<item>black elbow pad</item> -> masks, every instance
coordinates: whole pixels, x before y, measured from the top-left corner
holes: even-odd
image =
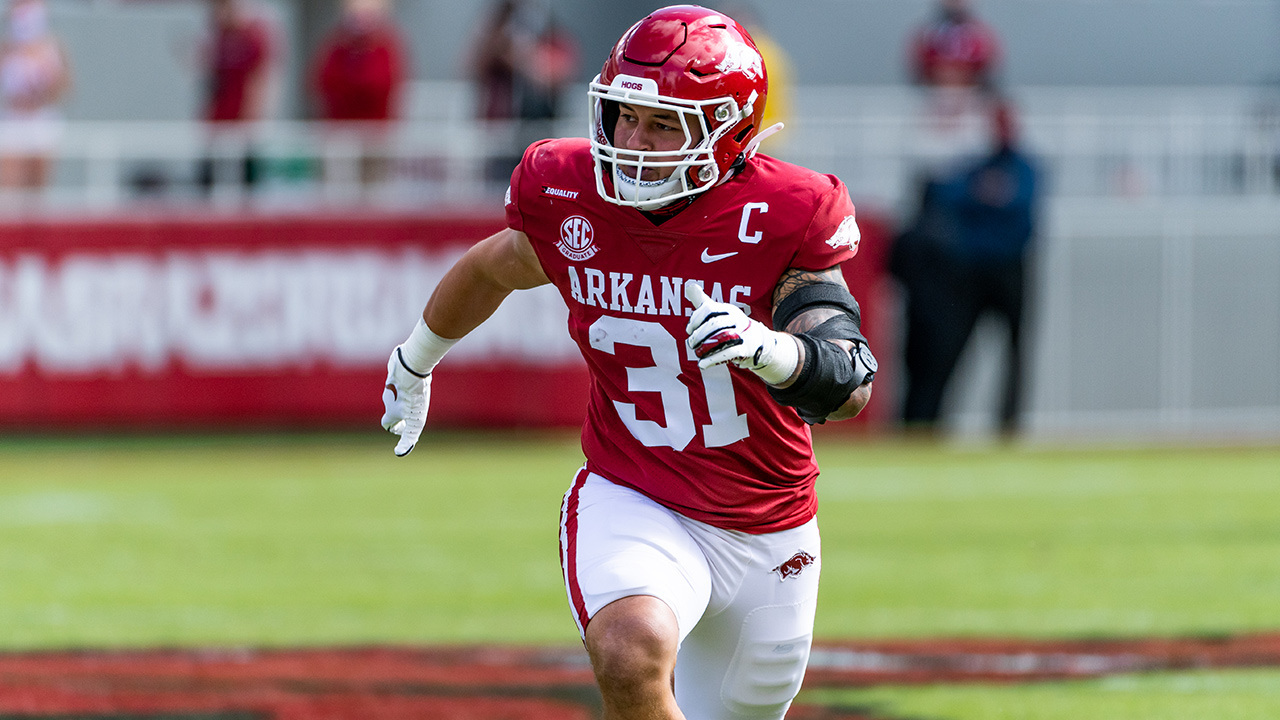
[[[773,315],[773,325],[776,330],[785,331],[788,324],[800,314],[810,309],[822,307],[835,309],[841,311],[841,315],[833,319],[842,319],[846,321],[839,326],[839,334],[828,334],[823,336],[829,339],[842,339],[866,344],[866,339],[860,331],[861,319],[859,306],[855,298],[843,285],[833,282],[818,282],[799,287],[779,303]],[[810,332],[816,332],[822,325]],[[832,327],[828,332],[835,331]]]
[[[824,307],[837,309],[840,313],[825,320],[809,331],[795,334],[806,350],[804,364],[795,382],[786,388],[768,388],[775,402],[794,408],[803,420],[811,424],[820,424],[843,405],[857,388],[873,379],[878,365],[870,351],[865,337],[860,331],[860,308],[848,290],[838,283],[824,282],[801,286],[780,303],[773,317],[775,328],[782,330],[799,314],[811,308]],[[854,346],[851,354],[829,340],[850,341]]]
[[[841,347],[822,339],[817,339],[806,333],[794,335],[805,347],[804,364],[795,382],[786,388],[769,387],[769,392],[776,402],[794,408],[803,420],[811,424],[821,424],[830,415],[842,406],[858,386],[872,378],[874,373],[861,372],[857,364]]]

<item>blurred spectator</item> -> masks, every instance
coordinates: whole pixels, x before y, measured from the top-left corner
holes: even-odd
[[[955,335],[957,303],[954,298],[954,287],[958,281],[953,260],[955,235],[954,212],[946,205],[941,182],[922,178],[918,206],[906,228],[895,239],[890,256],[889,270],[901,285],[905,300],[905,312],[903,357],[905,382],[902,418],[908,429],[931,431],[939,418],[943,394],[953,362],[944,348],[948,338]]]
[[[514,121],[517,112],[516,95],[517,67],[522,43],[518,0],[496,0],[482,24],[478,37],[474,43],[470,66],[477,93],[477,113],[479,118],[491,124],[490,142],[492,146],[491,157],[486,163],[485,180],[495,185],[505,185],[520,159],[518,140],[503,131],[500,123]]]
[[[487,164],[486,175],[489,182],[505,187],[525,147],[534,141],[555,135],[554,122],[560,115],[560,99],[565,86],[576,77],[578,65],[578,46],[576,40],[555,19],[545,5],[517,0],[497,0],[481,27],[470,62],[478,100],[478,116],[491,124],[492,157]]]
[[[967,0],[939,0],[938,17],[916,29],[910,45],[912,77],[919,84],[936,87],[992,87],[1001,57],[1001,49],[997,36],[988,26],[976,18]]]
[[[379,148],[384,142],[387,125],[396,115],[407,63],[405,46],[390,14],[387,0],[344,0],[342,17],[339,24],[322,44],[314,62],[314,82],[322,119],[337,123],[359,123],[361,127],[347,128],[359,134],[356,139],[362,147],[359,172],[361,181],[366,184],[382,179],[386,166],[385,149]]]
[[[0,97],[3,102],[0,131],[0,186],[7,190],[34,190],[44,187],[48,179],[52,157],[61,136],[61,115],[58,104],[70,87],[69,63],[60,41],[50,30],[46,5],[43,0],[14,0],[8,6],[6,33],[0,51]]]
[[[910,138],[916,165],[912,168],[918,200],[913,216],[895,241],[889,268],[902,285],[906,298],[904,361],[906,384],[902,416],[908,427],[931,430],[939,418],[944,390],[961,350],[952,347],[957,340],[959,302],[955,291],[962,281],[955,257],[958,231],[955,199],[947,190],[973,158],[987,152],[991,137],[987,90],[991,87],[1000,52],[996,35],[975,17],[967,0],[938,0],[935,17],[915,28],[908,41],[908,64],[911,78],[923,91]]]
[[[250,187],[257,181],[259,169],[249,145],[248,124],[263,118],[265,113],[270,66],[275,54],[275,36],[268,22],[251,0],[209,0],[211,29],[204,53],[205,95],[204,118],[210,125],[215,152],[200,164],[198,181],[207,191],[226,177]],[[243,152],[231,153],[225,151],[237,147]],[[228,153],[237,157],[227,158]]]
[[[1017,432],[1022,401],[1024,312],[1027,280],[1027,259],[1035,232],[1039,187],[1037,172],[1029,156],[1019,149],[1017,121],[1010,105],[1000,102],[993,109],[994,151],[965,172],[947,189],[955,199],[957,214],[957,267],[960,273],[954,347],[957,353],[964,348],[980,316],[993,313],[1007,328],[1008,336],[1004,381],[999,413],[1000,430],[1008,436]]]
[[[406,59],[405,45],[390,15],[386,0],[345,0],[343,14],[339,24],[324,42],[317,56],[315,80],[323,119],[339,121],[388,121],[395,115],[405,73]]]
[[[974,15],[968,0],[939,0],[936,17],[916,28],[909,40],[909,64],[911,77],[923,90],[913,145],[921,163],[915,170],[924,183],[954,171],[957,161],[985,151],[988,135],[987,125],[989,94],[995,91],[997,71],[1001,60],[1000,42],[994,32]]]
[[[566,85],[575,79],[578,67],[578,48],[575,39],[548,14],[542,20],[535,17],[524,19],[533,26],[541,23],[543,28],[535,34],[518,34],[516,48],[523,60],[517,66],[514,91],[518,109],[515,149],[523,148],[539,140],[559,136],[554,124],[561,117],[561,98]],[[511,157],[511,167],[494,168],[496,182],[505,185],[519,157]]]
[[[578,66],[578,47],[573,37],[552,18],[548,17],[544,27],[532,41],[527,58],[517,65],[519,71],[516,77],[515,93],[519,103],[519,118],[524,121],[553,121],[560,117],[560,99],[565,86],[574,79]],[[550,127],[544,127],[542,137],[532,139],[541,139],[550,135]]]
[[[519,6],[517,0],[498,0],[492,7],[473,46],[473,55],[470,59],[471,71],[476,84],[479,118],[487,120],[506,120],[515,117],[515,86],[517,55],[517,11]]]
[[[1039,187],[1038,173],[1029,157],[1020,148],[1015,114],[1009,103],[995,103],[989,117],[993,148],[990,152],[945,181],[929,183],[915,224],[898,239],[890,267],[902,281],[908,296],[908,335],[906,343],[907,393],[902,417],[908,426],[929,429],[937,423],[945,387],[979,319],[990,312],[1007,327],[1009,337],[999,415],[1000,429],[1006,435],[1017,433],[1022,399],[1023,332],[1027,258],[1035,232]]]

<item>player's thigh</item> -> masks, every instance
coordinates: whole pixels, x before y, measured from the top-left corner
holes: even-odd
[[[811,648],[822,554],[816,521],[799,528],[752,539],[751,560],[746,564],[735,593],[723,609],[714,605],[681,647],[676,672],[676,697],[687,716],[710,720],[781,719],[800,688]]]
[[[584,470],[580,471],[563,502],[561,528],[561,557],[568,598],[581,634],[592,617],[605,606],[626,596],[649,595],[665,602],[675,614],[682,640],[701,618],[710,596],[711,580],[708,565],[702,551],[673,512],[631,489],[617,485]]]

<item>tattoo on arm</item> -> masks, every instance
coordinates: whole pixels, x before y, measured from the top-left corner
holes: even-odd
[[[784,272],[774,290],[772,306],[775,313],[784,299],[803,286],[820,283],[833,282],[848,287],[838,266],[818,271],[790,269]],[[775,330],[792,333],[804,332],[812,329],[826,320],[839,314],[839,310],[832,308],[814,308],[801,313],[791,320],[785,328],[775,328]]]

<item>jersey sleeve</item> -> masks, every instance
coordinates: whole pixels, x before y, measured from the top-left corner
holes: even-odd
[[[507,227],[525,233],[526,212],[533,211],[542,181],[548,172],[554,172],[557,165],[561,160],[557,152],[558,145],[554,139],[544,139],[533,143],[526,149],[519,164],[513,171],[504,202]]]
[[[526,152],[525,159],[513,170],[509,186],[506,191],[504,200],[506,223],[510,229],[520,232],[524,232],[524,217],[520,210],[520,196],[521,182],[524,172],[524,166],[528,156]]]
[[[855,208],[844,185],[838,178],[829,175],[823,177],[830,182],[829,188],[819,196],[816,208],[802,241],[790,265],[793,268],[805,270],[823,270],[840,264],[850,259],[857,253],[860,237],[855,216]]]

